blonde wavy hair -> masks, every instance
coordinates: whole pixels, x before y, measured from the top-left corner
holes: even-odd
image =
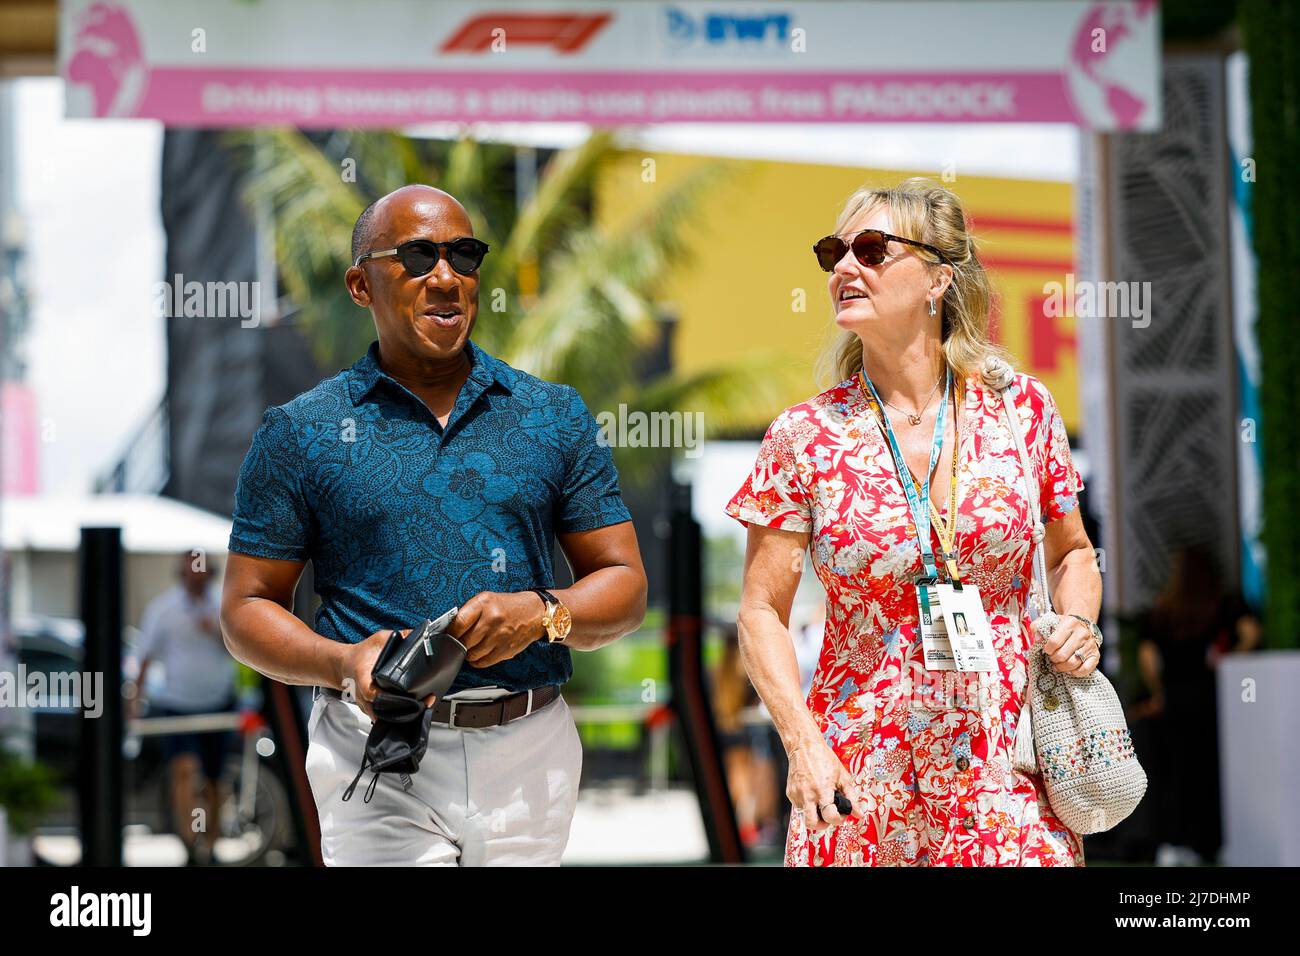
[[[942,349],[947,363],[956,376],[963,378],[977,373],[989,355],[1010,362],[1009,352],[989,340],[988,331],[993,292],[989,278],[978,257],[976,241],[968,231],[963,206],[955,194],[932,180],[915,176],[891,188],[862,187],[849,197],[836,222],[835,235],[843,235],[846,228],[863,214],[882,206],[889,210],[893,233],[939,248],[953,268],[953,277],[940,301]],[[841,329],[817,362],[818,376],[832,385],[855,376],[862,367],[862,341],[855,333]],[[910,245],[908,250],[937,269],[940,263],[927,251]]]

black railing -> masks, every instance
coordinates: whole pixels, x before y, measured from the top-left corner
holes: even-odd
[[[160,494],[167,482],[170,472],[168,418],[168,401],[163,398],[132,435],[118,459],[108,468],[97,476],[93,483],[93,492],[97,494],[113,493]]]

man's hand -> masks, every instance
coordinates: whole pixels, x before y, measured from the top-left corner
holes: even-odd
[[[466,662],[472,667],[483,668],[513,658],[533,642],[544,637],[545,632],[542,623],[544,604],[539,594],[529,591],[515,593],[481,592],[460,607],[458,614],[447,631],[467,647]]]
[[[381,689],[373,682],[371,674],[378,658],[392,633],[392,629],[386,629],[373,634],[361,642],[349,646],[341,657],[338,685],[346,700],[354,701],[372,721],[377,719],[371,705]],[[429,695],[423,701],[426,708],[432,706],[436,699],[435,695]],[[404,638],[410,633],[410,628],[399,631]]]

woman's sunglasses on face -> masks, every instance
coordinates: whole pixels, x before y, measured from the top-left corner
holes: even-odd
[[[441,256],[445,255],[453,270],[462,275],[471,275],[477,271],[489,249],[488,243],[472,238],[460,238],[446,242],[436,242],[424,239],[409,240],[392,249],[366,253],[358,257],[354,264],[358,266],[365,260],[396,256],[410,276],[417,277],[428,274],[437,264]]]
[[[858,233],[848,242],[838,236],[832,235],[820,239],[813,247],[819,266],[826,272],[831,272],[847,251],[852,250],[856,259],[863,265],[874,266],[882,264],[887,256],[887,242],[894,241],[922,248],[939,258],[941,262],[947,262],[946,258],[935,246],[890,234],[874,229],[867,229]]]

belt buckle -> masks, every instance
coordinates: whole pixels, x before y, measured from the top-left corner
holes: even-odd
[[[454,728],[457,726],[455,720],[457,708],[459,701],[454,699],[449,700],[450,708],[448,723],[449,727]]]
[[[527,705],[524,716],[530,715],[533,711],[533,700],[534,692],[532,688],[527,691],[528,698],[527,701]]]

